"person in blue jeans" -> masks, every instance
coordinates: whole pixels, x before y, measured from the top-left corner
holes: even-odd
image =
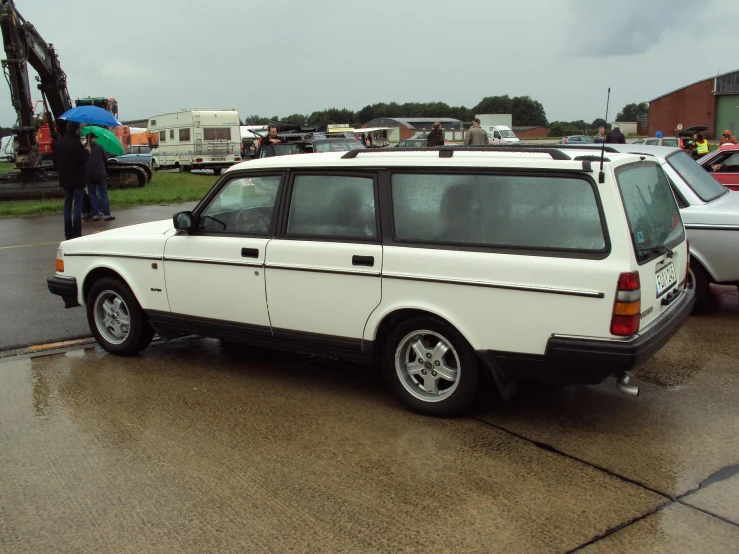
[[[116,218],[110,214],[110,206],[107,191],[107,185],[106,181],[107,175],[106,167],[107,159],[107,154],[103,148],[98,144],[94,134],[90,133],[88,135],[89,158],[87,162],[86,175],[87,186],[91,209],[91,219],[97,222],[102,214],[105,221],[110,221]]]
[[[64,193],[64,223],[65,239],[70,240],[81,236],[81,218],[86,178],[86,166],[89,154],[87,149],[81,144],[80,128],[79,124],[75,122],[66,122],[66,132],[59,139],[54,142],[52,156],[55,167],[58,173],[60,186]]]

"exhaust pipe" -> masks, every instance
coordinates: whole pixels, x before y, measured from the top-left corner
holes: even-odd
[[[629,373],[623,373],[617,380],[617,387],[619,391],[629,396],[638,397],[640,392],[639,386],[629,385],[630,377]]]

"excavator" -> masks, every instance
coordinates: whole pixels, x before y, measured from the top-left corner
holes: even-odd
[[[0,200],[24,199],[62,196],[51,155],[51,149],[38,142],[47,143],[49,135],[53,142],[65,133],[66,123],[59,116],[73,107],[67,86],[67,78],[60,65],[58,54],[51,43],[47,43],[33,26],[21,16],[12,0],[0,0],[0,27],[6,59],[2,61],[3,70],[10,88],[12,104],[17,114],[17,125],[13,128],[16,170],[0,176]],[[131,188],[144,186],[148,180],[147,169],[133,164],[122,164],[108,163],[108,188]],[[28,64],[36,71],[39,90],[41,94],[42,113],[36,115],[29,82]]]

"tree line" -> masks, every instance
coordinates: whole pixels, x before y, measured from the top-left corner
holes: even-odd
[[[610,127],[603,118],[598,118],[589,123],[582,120],[549,122],[542,104],[529,96],[516,96],[500,95],[484,97],[478,104],[471,108],[463,106],[451,106],[443,102],[412,103],[377,103],[368,105],[357,111],[347,109],[332,108],[307,114],[296,113],[281,117],[274,115],[270,117],[251,115],[244,119],[242,125],[255,125],[266,124],[270,121],[285,121],[293,124],[306,125],[315,125],[320,128],[330,124],[348,124],[354,127],[358,127],[374,119],[404,117],[410,118],[423,117],[446,117],[468,122],[474,118],[475,114],[490,113],[502,114],[511,113],[513,126],[536,126],[549,128],[549,136],[564,136],[576,134],[595,134],[599,126]],[[616,121],[635,121],[648,117],[648,103],[628,104],[616,115]]]

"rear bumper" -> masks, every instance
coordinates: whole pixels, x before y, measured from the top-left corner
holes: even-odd
[[[76,278],[67,278],[55,276],[47,279],[47,284],[49,291],[53,294],[60,296],[64,300],[65,308],[70,308],[79,306],[78,300],[78,290]]]
[[[495,361],[509,378],[523,378],[557,385],[578,384],[595,384],[601,382],[611,375],[616,375],[632,369],[648,360],[674,336],[691,313],[695,299],[693,290],[685,290],[675,301],[669,312],[641,333],[628,340],[609,340],[553,335],[548,341],[544,356],[517,355],[513,353],[489,351],[485,353]]]

